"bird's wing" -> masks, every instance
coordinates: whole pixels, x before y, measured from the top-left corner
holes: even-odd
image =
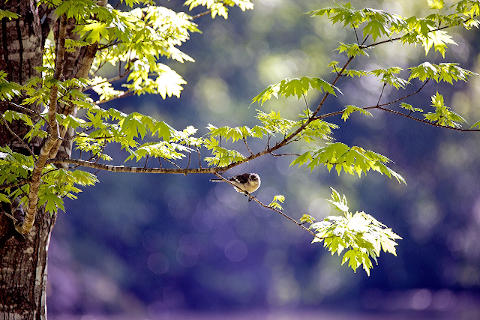
[[[243,184],[247,183],[249,180],[250,174],[248,173],[243,173],[245,174],[238,175],[231,178],[230,181],[239,182],[237,183]]]

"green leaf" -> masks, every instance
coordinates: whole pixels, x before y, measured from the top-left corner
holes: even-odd
[[[308,151],[299,156],[291,162],[289,166],[291,167],[292,166],[298,165],[299,167],[303,165],[312,160],[310,151]]]
[[[245,157],[240,153],[238,151],[234,150],[227,149],[219,146],[219,141],[213,137],[204,140],[204,147],[212,152],[212,157],[205,157],[205,161],[211,166],[217,166],[221,167],[230,165],[232,163],[244,160]]]
[[[24,122],[27,126],[33,126],[33,122],[31,118],[26,114],[18,112],[11,110],[6,110],[2,115],[6,121],[11,122],[14,120],[20,120]]]
[[[341,116],[342,120],[346,121],[353,112],[358,112],[366,116],[368,116],[373,117],[373,116],[369,111],[362,108],[357,107],[353,105],[349,105],[345,107]]]
[[[316,220],[313,216],[307,214],[303,214],[301,218],[300,217],[300,222],[303,223],[313,224]]]
[[[383,83],[386,84],[390,85],[396,88],[396,89],[403,88],[409,83],[408,81],[397,76],[395,75],[402,71],[402,68],[398,67],[389,67],[391,68],[384,69],[380,69],[372,70],[371,73],[372,74],[380,78]]]
[[[11,82],[7,80],[7,75],[5,71],[1,70],[0,71],[0,100],[6,100],[8,101],[20,95],[23,88],[23,86],[15,82]]]
[[[278,83],[269,86],[252,99],[252,103],[258,102],[262,105],[273,97],[278,98],[279,95],[287,98],[291,96],[295,96],[299,99],[300,98],[307,93],[309,89],[315,89],[321,92],[326,92],[336,96],[336,91],[340,91],[340,90],[326,81],[320,78],[302,77],[303,78],[285,79]]]
[[[463,117],[458,114],[445,105],[443,95],[437,92],[431,97],[432,105],[435,109],[435,112],[431,112],[424,114],[425,119],[433,123],[444,126],[456,128],[460,128],[461,127],[460,123],[464,123],[467,121]]]
[[[268,130],[265,128],[260,126],[256,126],[252,128],[248,127],[249,126],[235,127],[233,128],[226,126],[218,128],[210,124],[207,127],[207,128],[211,137],[221,137],[228,141],[229,139],[233,142],[249,137],[259,138],[263,138],[264,135],[268,134]]]
[[[4,19],[2,18],[7,18],[8,20],[17,19],[20,17],[17,13],[11,11],[5,10],[1,10],[0,8],[0,20]]]
[[[0,193],[0,202],[2,202],[11,203],[10,199],[4,194],[2,193]]]
[[[372,73],[368,71],[363,70],[347,69],[343,72],[344,75],[352,78],[357,77],[363,77],[371,75]],[[336,73],[339,71],[337,70],[332,70],[332,72]]]
[[[428,79],[432,79],[437,83],[441,81],[447,82],[451,84],[455,81],[468,81],[469,77],[477,74],[469,70],[464,69],[459,67],[457,63],[447,63],[433,64],[429,62],[424,62],[418,66],[409,68],[411,72],[409,79],[409,81],[412,79],[417,78],[422,81],[426,81]]]
[[[275,195],[273,200],[272,201],[268,206],[274,208],[278,210],[283,210],[283,208],[280,203],[283,203],[285,201],[285,197],[282,195]]]
[[[347,203],[345,195],[342,195],[332,188],[332,193],[330,201],[336,209],[341,212],[342,216],[329,216],[321,221],[312,223],[309,228],[315,232],[315,237],[311,243],[322,243],[333,254],[340,254],[345,251],[342,258],[342,265],[348,262],[348,266],[355,271],[361,266],[369,276],[373,265],[372,260],[376,262],[382,251],[396,255],[396,240],[401,239],[398,235],[367,213],[358,211],[354,213],[350,212]],[[306,221],[311,221],[307,216]]]
[[[320,119],[318,119],[311,121],[310,117],[313,114],[311,110],[305,109],[303,114],[300,115],[301,120],[296,122],[294,129],[304,125],[305,121],[310,121],[308,125],[299,133],[298,137],[302,140],[308,143],[317,143],[320,141],[324,141],[328,142],[334,139],[331,137],[332,129],[337,129],[338,126]]]
[[[335,208],[341,212],[346,213],[348,213],[349,209],[346,197],[345,195],[340,195],[340,193],[333,188],[331,186],[331,191],[332,191],[331,195],[331,199],[328,200]]]
[[[428,6],[432,9],[442,9],[444,6],[444,0],[427,0]]]
[[[355,57],[359,55],[369,56],[365,49],[361,48],[358,44],[354,43],[355,44],[347,44],[340,42],[340,46],[335,50],[339,53],[346,53],[348,57]]]
[[[400,105],[400,107],[409,111],[414,112],[423,112],[423,109],[414,107],[411,105],[407,103],[402,102]]]
[[[297,122],[288,119],[282,118],[280,112],[272,111],[270,113],[266,113],[257,109],[257,119],[262,122],[264,128],[267,132],[274,133],[281,133],[285,135],[297,125]]]
[[[476,129],[474,128],[479,129],[480,129],[480,120],[476,122],[469,128],[471,129]]]
[[[226,19],[228,18],[228,8],[233,6],[237,6],[243,11],[253,9],[253,3],[249,0],[227,0],[223,1],[201,0],[187,0],[185,3],[186,6],[189,6],[189,11],[199,6],[205,6],[209,10],[213,19],[217,16],[221,16]]]
[[[363,32],[364,36],[371,35],[374,41],[380,37],[384,35],[387,36],[391,33],[390,32],[387,25],[384,24],[384,22],[376,20],[372,20],[366,24],[363,30]]]
[[[435,31],[429,32],[423,40],[423,44],[425,51],[425,55],[427,55],[430,49],[433,47],[435,51],[440,52],[443,58],[445,58],[445,54],[448,44],[457,44],[452,38],[446,31],[441,30],[439,31]]]
[[[384,174],[389,178],[394,177],[400,183],[406,183],[403,177],[391,169],[385,166],[391,160],[382,155],[369,150],[356,146],[349,147],[343,143],[337,142],[335,143],[329,143],[325,146],[311,151],[302,155],[300,160],[296,159],[291,165],[298,165],[300,166],[305,164],[312,170],[321,165],[325,166],[329,171],[334,167],[338,174],[343,171],[349,174],[361,176],[362,174],[366,174],[371,170]]]

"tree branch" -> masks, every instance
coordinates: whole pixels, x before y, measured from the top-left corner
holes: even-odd
[[[387,43],[392,42],[394,42],[402,39],[405,34],[404,35],[392,38],[369,44],[370,45],[359,45],[360,49],[368,49],[368,48]],[[453,27],[458,25],[447,25],[439,27],[428,31],[428,33],[439,31]],[[475,14],[474,16],[464,20],[463,23],[466,23],[471,20],[477,17]]]
[[[197,19],[203,16],[207,15],[211,13],[211,10],[207,10],[191,17],[193,21],[194,20]]]
[[[78,159],[53,159],[48,161],[49,164],[72,164],[78,166],[90,168],[100,170],[113,172],[136,173],[149,173],[172,174],[207,174],[205,173],[213,174],[217,172],[222,172],[226,170],[222,167],[200,168],[147,168],[141,167],[119,166],[102,164],[84,160]]]
[[[48,113],[49,134],[47,138],[46,142],[40,151],[40,155],[35,163],[32,173],[28,197],[28,205],[24,221],[21,226],[16,227],[18,232],[24,235],[28,234],[32,228],[34,224],[38,201],[38,193],[41,182],[41,178],[42,172],[47,162],[50,152],[57,144],[59,137],[59,127],[56,118],[58,91],[58,87],[55,81],[51,88],[49,100]],[[63,75],[63,71],[65,52],[65,40],[67,20],[64,14],[60,18],[60,24],[57,42],[54,80],[59,81]]]
[[[430,125],[436,127],[453,130],[455,131],[468,132],[476,132],[480,131],[480,129],[466,129],[454,127],[447,126],[435,123],[430,122],[426,120],[417,118],[401,112],[379,106],[376,106],[367,108],[370,109],[377,109],[391,113],[419,122]]]
[[[289,221],[295,224],[304,230],[312,235],[316,238],[320,240],[324,240],[324,238],[318,237],[315,232],[310,229],[306,227],[295,219],[291,217],[287,214],[281,210],[278,209],[267,205],[251,194],[243,190],[242,190],[247,197],[248,197],[250,201],[252,200],[256,202],[258,204],[266,209],[271,210],[280,215]],[[235,185],[230,181],[218,173],[215,173],[216,176],[236,188],[241,190],[242,189]]]
[[[16,111],[21,113],[28,114],[34,118],[40,118],[44,120],[46,124],[48,122],[45,117],[44,117],[39,113],[33,110],[22,106],[15,103],[11,101],[6,101],[10,106],[11,108],[16,109]]]
[[[394,42],[399,40],[403,38],[404,34],[403,36],[399,36],[397,37],[391,38],[377,42],[369,44],[370,45],[359,45],[360,49],[366,49],[379,45],[391,42]],[[429,31],[427,32],[429,33],[433,32],[438,31],[452,27],[454,27],[450,25],[446,25],[446,26],[436,28]],[[470,18],[464,21],[465,22],[466,22],[472,18]]]
[[[7,183],[0,185],[0,190],[2,190],[10,188],[14,188],[20,186],[21,186],[28,183],[29,181],[29,179],[23,179],[8,183]]]
[[[111,98],[109,99],[95,102],[96,105],[101,104],[115,100],[121,98],[129,96],[133,94],[134,93],[133,90],[130,90],[126,91],[122,94]]]
[[[476,132],[480,131],[480,129],[465,129],[454,127],[447,126],[434,123],[430,122],[426,120],[417,118],[405,113],[387,108],[384,107],[395,104],[407,98],[417,94],[425,87],[429,80],[427,80],[414,92],[406,95],[386,103],[373,105],[371,106],[362,107],[363,110],[369,110],[376,109],[391,113],[397,115],[419,122],[432,126],[440,128],[448,129],[456,131],[467,132]],[[315,117],[315,119],[322,119],[343,114],[344,110],[333,112],[320,115]],[[382,91],[383,92],[383,86]]]
[[[243,141],[247,149],[251,156],[252,154],[253,156],[253,153],[249,146],[245,137],[243,137]]]
[[[10,134],[14,136],[26,150],[28,150],[31,155],[35,158],[35,155],[32,149],[26,144],[24,140],[20,137],[12,130],[8,124],[7,120],[2,116],[4,115],[0,115],[0,117],[4,125],[10,133]]]

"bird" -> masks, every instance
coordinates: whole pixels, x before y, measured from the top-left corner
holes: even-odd
[[[260,186],[261,182],[260,176],[256,173],[245,173],[238,175],[234,176],[228,179],[234,186],[234,187],[237,192],[243,193],[247,196],[252,193],[256,191]],[[227,182],[223,179],[219,178],[210,179],[211,182]]]

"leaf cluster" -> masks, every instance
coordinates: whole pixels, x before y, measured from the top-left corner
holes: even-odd
[[[333,254],[341,255],[343,252],[342,265],[347,263],[355,272],[360,265],[369,276],[373,266],[372,259],[376,264],[381,251],[387,252],[396,255],[396,240],[402,238],[377,220],[372,216],[362,211],[351,212],[348,205],[345,195],[340,195],[333,187],[331,197],[329,201],[340,215],[326,217],[323,221],[318,221],[313,217],[307,214],[302,216],[301,222],[310,224],[309,228],[315,232],[315,237],[311,243],[322,243]]]
[[[253,5],[252,1],[248,0],[187,0],[185,3],[186,6],[189,6],[189,11],[199,6],[205,6],[210,12],[212,18],[214,18],[218,15],[226,19],[228,18],[228,11],[229,7],[237,6],[243,11],[253,9]]]
[[[385,165],[392,161],[381,154],[355,146],[350,147],[340,142],[334,143],[327,143],[325,147],[321,147],[315,150],[305,152],[292,161],[290,166],[301,166],[306,165],[312,171],[320,166],[325,166],[329,171],[334,167],[338,175],[343,171],[348,174],[361,176],[362,174],[366,174],[371,170],[384,174],[390,178],[394,177],[399,183],[405,183],[404,177]]]
[[[64,198],[76,199],[76,194],[82,191],[76,186],[88,186],[93,185],[98,181],[95,175],[82,170],[75,170],[71,171],[57,168],[51,165],[47,165],[42,172],[42,183],[39,189],[39,206],[44,206],[47,211],[51,213],[56,213],[58,209],[64,210]],[[22,205],[27,205],[28,201],[29,184],[26,183],[15,185],[14,182],[26,181],[29,177],[33,168],[34,164],[32,156],[27,156],[13,151],[7,146],[5,147],[0,147],[0,185],[5,186],[11,184],[11,187],[2,188],[0,195],[0,202],[12,202],[11,199],[19,198]]]
[[[279,210],[283,210],[283,208],[281,204],[282,203],[285,201],[285,197],[282,195],[275,195],[273,199],[268,206],[269,207]]]
[[[364,39],[370,37],[375,41],[381,38],[392,39],[395,35],[403,44],[418,44],[424,47],[426,56],[432,48],[444,57],[448,45],[455,43],[450,35],[444,30],[444,26],[453,26],[460,25],[468,29],[472,27],[478,27],[478,21],[475,19],[479,11],[479,6],[478,1],[464,0],[451,7],[453,12],[447,14],[433,13],[425,17],[420,18],[415,16],[405,17],[382,10],[368,8],[356,9],[349,3],[317,10],[310,12],[312,16],[327,16],[333,24],[340,23],[345,27],[362,30]],[[340,53],[346,51],[348,56],[355,56],[360,53],[362,49],[367,47],[353,44],[349,45],[342,44],[338,49]],[[439,9],[443,8],[443,2],[435,1],[431,5],[432,8]]]
[[[444,99],[442,95],[437,92],[431,98],[432,103],[431,106],[435,108],[435,112],[431,112],[424,114],[426,120],[439,125],[456,128],[460,128],[462,126],[459,124],[467,121],[464,118],[444,104]]]
[[[303,76],[305,77],[290,79],[286,78],[278,83],[269,86],[252,99],[252,102],[257,102],[263,105],[267,101],[274,97],[277,98],[280,96],[287,98],[291,96],[296,96],[298,99],[307,94],[310,89],[315,89],[321,92],[328,92],[329,94],[336,95],[336,91],[340,91],[340,90],[321,78]]]

